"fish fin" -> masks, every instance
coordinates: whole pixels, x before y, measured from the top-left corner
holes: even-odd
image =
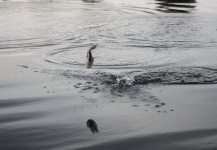
[[[97,44],[94,44],[94,45],[90,47],[89,51],[90,51],[96,48],[97,46]]]

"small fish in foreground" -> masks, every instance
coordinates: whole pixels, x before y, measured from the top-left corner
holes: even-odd
[[[96,48],[97,46],[97,44],[96,44],[92,46],[91,46],[87,53],[86,60],[86,66],[88,69],[92,67],[94,60],[92,53],[92,50]]]
[[[88,126],[93,134],[96,132],[97,134],[99,131],[97,125],[94,120],[90,119],[86,122],[87,128]]]

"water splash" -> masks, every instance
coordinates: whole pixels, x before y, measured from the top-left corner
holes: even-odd
[[[116,81],[117,81],[116,85],[133,85],[134,81],[135,81],[134,77],[130,76],[125,76],[121,77],[117,77]]]
[[[217,69],[201,67],[179,67],[175,68],[153,69],[143,71],[124,73],[126,75],[120,74],[113,74],[105,72],[89,73],[84,71],[66,70],[58,70],[54,71],[48,70],[44,72],[48,72],[58,74],[64,76],[68,78],[76,78],[82,80],[88,80],[100,83],[101,84],[107,85],[122,86],[145,85],[150,84],[217,84]]]
[[[103,83],[107,84],[122,85],[135,85],[140,84],[138,85],[155,84],[217,84],[217,70],[215,69],[199,67],[187,68],[189,67],[181,67],[179,68],[169,68],[162,70],[159,69],[154,71],[149,70],[151,71],[142,72],[139,74],[131,76],[105,75],[103,77],[99,77],[99,80]]]

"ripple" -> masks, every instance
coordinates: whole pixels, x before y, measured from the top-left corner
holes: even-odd
[[[104,68],[111,69],[115,67],[118,68],[125,68],[129,66],[130,67],[139,65],[139,64],[135,59],[133,60],[129,60],[128,57],[129,53],[123,52],[120,51],[122,50],[115,50],[108,49],[104,47],[100,47],[98,48],[92,52],[95,59],[94,62],[94,67],[97,69],[102,69]],[[47,62],[61,65],[74,66],[84,66],[86,57],[86,53],[88,49],[88,47],[86,46],[76,46],[74,47],[69,47],[52,52],[48,53],[46,58],[45,59]],[[138,55],[135,55],[131,57],[138,57]]]

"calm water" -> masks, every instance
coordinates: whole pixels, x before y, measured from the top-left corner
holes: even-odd
[[[25,77],[20,74],[20,81],[7,79],[13,76],[6,72],[2,74],[0,109],[0,148],[5,149],[73,149],[88,146],[118,138],[139,135],[136,131],[121,126],[118,122],[120,117],[124,117],[130,120],[136,116],[124,113],[110,112],[110,108],[126,110],[133,108],[120,100],[114,106],[112,102],[127,96],[131,100],[136,98],[135,108],[145,96],[146,104],[153,103],[162,104],[157,98],[144,90],[144,86],[149,85],[154,86],[170,84],[215,84],[217,80],[217,18],[217,2],[213,0],[187,0],[183,4],[177,0],[166,1],[162,0],[108,0],[92,1],[70,0],[0,0],[0,56],[7,57],[12,62],[14,57],[23,57],[23,62],[16,64],[15,72],[25,70]],[[108,120],[103,120],[101,128],[107,128],[95,137],[86,134],[86,127],[84,121],[91,117],[96,117],[100,120],[104,118],[113,118],[116,123],[111,125]],[[86,69],[84,65],[86,52],[91,45],[95,43],[99,45],[93,52],[95,61],[92,69]],[[42,79],[37,83],[31,75],[32,71],[38,72]],[[169,134],[165,136],[171,139],[175,136],[185,137],[186,132],[175,135]],[[34,95],[34,89],[38,90],[40,86],[41,91],[45,90],[46,94]],[[192,131],[194,136],[200,136],[204,132]],[[110,99],[102,102],[96,101],[98,97]],[[35,66],[27,63],[31,59],[39,65]],[[26,86],[18,90],[21,86],[19,82],[25,82]],[[215,134],[216,130],[209,130],[207,134]],[[23,95],[19,92],[28,91],[29,87],[33,89]],[[46,93],[54,93],[54,96],[47,96]],[[102,96],[99,91],[109,94]],[[96,97],[92,96],[94,92],[99,94]],[[7,66],[8,60],[1,65]],[[4,94],[8,91],[16,94]],[[135,123],[135,127],[140,128],[141,126]],[[140,108],[135,114],[140,114]],[[73,92],[68,89],[75,88]],[[100,106],[98,110],[92,109]],[[54,79],[46,76],[51,75]],[[114,128],[122,129],[116,131]],[[61,88],[56,88],[61,84]],[[58,90],[63,93],[58,94]],[[84,123],[82,127],[80,122]]]
[[[140,75],[145,81],[147,76],[152,72],[156,72],[154,80],[165,76],[169,76],[163,82],[178,82],[182,81],[189,82],[215,82],[217,78],[215,67],[217,63],[216,58],[217,35],[216,26],[216,3],[210,0],[206,2],[201,1],[189,3],[167,3],[163,1],[153,1],[149,0],[132,2],[128,1],[100,1],[93,3],[81,1],[1,1],[1,39],[0,43],[1,49],[0,54],[11,53],[37,53],[43,56],[42,61],[54,64],[58,67],[67,66],[74,69],[83,68],[86,50],[90,47],[91,43],[98,43],[98,50],[94,52],[95,61],[94,65],[94,69],[113,73],[119,73],[122,75],[131,73],[132,76]]]

